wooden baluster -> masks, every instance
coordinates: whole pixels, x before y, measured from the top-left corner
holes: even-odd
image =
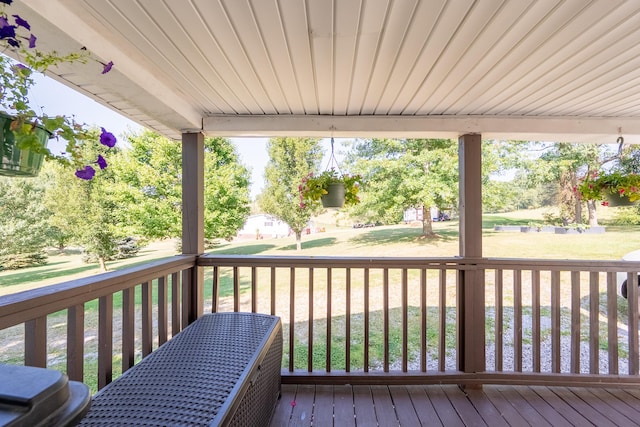
[[[181,315],[180,311],[181,307],[181,301],[180,292],[181,288],[180,283],[180,275],[177,273],[173,273],[171,276],[171,292],[172,320],[171,318],[172,326],[172,336],[174,336],[181,331]]]
[[[590,272],[589,279],[589,299],[590,303],[589,316],[589,335],[590,351],[589,362],[590,366],[589,371],[592,374],[598,374],[599,372],[600,353],[599,324],[600,307],[599,274],[598,272]]]
[[[135,364],[135,287],[131,287],[123,290],[122,293],[122,372],[125,372]]]
[[[46,368],[47,364],[47,320],[46,316],[42,316],[25,322],[25,365],[37,367]]]
[[[314,270],[311,266],[309,269],[308,302],[308,368],[307,366],[308,372],[313,372],[313,351],[314,341],[313,337],[314,315]]]
[[[108,295],[103,297],[99,298],[99,315],[98,338],[98,390],[102,389],[112,381],[113,340],[113,295]]]
[[[519,268],[513,271],[514,289],[514,332],[513,330],[514,338],[514,363],[513,370],[517,372],[522,372],[523,361],[522,344],[523,336],[522,305],[522,272]]]
[[[503,277],[504,271],[501,269],[496,269],[495,272],[495,368],[494,366],[495,371],[499,372],[503,370],[503,347],[504,343],[503,339],[504,327],[504,298]]]
[[[67,375],[70,380],[83,382],[84,377],[84,321],[85,315],[84,308],[84,304],[80,304],[69,307],[67,314]]]
[[[327,267],[327,308],[326,306],[327,313],[326,317],[327,321],[326,328],[326,357],[325,366],[326,372],[331,372],[331,352],[332,330],[332,311],[331,307],[332,293],[332,269]]]
[[[143,282],[142,285],[142,327],[141,339],[142,343],[142,354],[144,358],[152,352],[153,348],[152,312],[152,290],[149,282]]]
[[[345,282],[346,287],[345,294],[346,292],[345,311],[346,309],[345,318],[345,371],[350,373],[351,355],[351,269],[346,267],[346,273]]]
[[[427,346],[427,277],[427,270],[424,268],[420,270],[420,368],[421,372],[426,372],[427,368],[427,355],[428,351]]]
[[[295,350],[295,267],[291,267],[289,272],[290,276],[289,284],[290,290],[290,295],[289,299],[290,303],[289,312],[289,371],[293,372],[295,368],[295,358],[294,354]]]
[[[370,297],[369,293],[370,289],[370,269],[365,267],[364,272],[364,279],[363,288],[364,296],[364,320],[363,318],[364,326],[364,355],[363,359],[364,367],[364,372],[369,372],[369,353],[370,331]]]
[[[532,347],[532,352],[533,372],[541,372],[541,310],[540,303],[541,305],[540,284],[540,270],[532,270]]]
[[[408,367],[408,272],[407,268],[403,268],[401,278],[401,306],[402,318],[401,322],[402,328],[402,371],[407,373]]]
[[[619,375],[619,366],[618,362],[619,358],[618,347],[618,318],[617,314],[618,310],[617,297],[617,289],[616,272],[607,272],[607,296],[608,332],[607,336],[608,348],[608,356],[609,374],[614,375]]]
[[[167,277],[163,276],[158,278],[158,317],[158,345],[161,345],[167,341],[168,333],[168,312]]]

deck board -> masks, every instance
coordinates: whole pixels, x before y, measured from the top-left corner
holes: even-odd
[[[583,394],[587,395],[587,391],[577,393],[563,387],[554,388],[556,395],[560,397],[570,406],[591,423],[600,427],[616,427],[617,424],[613,422],[586,402],[581,395]]]
[[[570,407],[566,406],[562,400],[557,397],[554,393],[545,388],[532,387],[528,388],[519,388],[518,392],[547,422],[555,427],[569,427],[577,425],[589,425],[588,423],[576,424],[566,418],[566,413],[572,411]],[[545,394],[546,390],[550,393]]]
[[[370,426],[377,426],[377,422],[374,409],[373,400],[370,387],[366,386],[353,386],[354,404],[354,408],[358,427],[363,426],[369,427]]]
[[[332,426],[334,423],[334,390],[333,386],[325,385],[317,385],[315,392],[315,397],[313,409],[312,421],[313,425]]]
[[[354,397],[352,387],[348,386],[336,386],[334,389],[334,426],[355,427]],[[317,424],[321,426],[325,424]]]
[[[289,425],[292,409],[291,401],[294,401],[297,389],[296,385],[283,384],[281,387],[281,394],[272,417],[271,425],[280,426],[287,426]]]
[[[454,385],[373,386],[317,385],[283,385],[281,398],[277,406],[271,423],[271,427],[306,426],[399,426],[403,427],[428,426],[521,426],[532,425],[537,427],[546,426],[577,425],[617,426],[636,425],[640,415],[640,392],[633,389],[487,385],[478,390],[472,389],[464,390]]]
[[[484,394],[482,390],[470,389],[466,391],[467,397],[469,398],[470,402],[476,409],[486,424],[487,424],[493,427],[507,427],[509,424],[498,409],[494,405]]]
[[[453,405],[448,398],[441,386],[426,389],[432,403],[442,423],[446,426],[456,427],[460,426],[460,427],[464,426]]]
[[[497,389],[498,395],[510,402],[527,421],[528,423],[537,427],[553,427],[545,418],[529,401],[534,398],[534,392],[529,388],[525,388],[519,392],[518,388],[510,387],[501,387]],[[562,425],[560,422],[558,425]]]
[[[477,410],[468,398],[467,393],[455,385],[443,386],[443,390],[455,409],[464,425],[469,426],[471,425],[481,427],[487,425]]]
[[[590,391],[602,406],[602,402],[606,402],[608,406],[603,409],[605,414],[611,417],[614,422],[619,419],[618,425],[626,425],[640,419],[640,408],[634,407],[627,403],[625,399],[626,395],[625,390],[613,389],[615,390],[593,388]]]
[[[597,411],[607,419],[614,425],[620,426],[621,425],[628,425],[632,423],[632,419],[627,417],[621,410],[623,405],[627,406],[623,402],[617,401],[614,399],[609,400],[600,398],[594,393],[594,390],[582,389],[578,393],[578,394],[582,400],[592,408]],[[604,393],[608,393],[605,389]]]
[[[313,407],[315,396],[315,386],[311,385],[298,385],[297,391],[291,417],[291,421],[297,426],[303,427],[307,426],[311,426]]]
[[[558,393],[561,387],[551,390],[546,387],[532,387],[531,389],[549,406],[549,410],[544,413],[545,418],[553,425],[582,426],[589,426],[594,424],[590,420],[584,417],[581,413],[577,411],[564,400]],[[543,407],[542,402],[537,402],[533,404],[538,408]],[[556,414],[561,414],[561,417],[560,417]]]
[[[376,418],[379,425],[392,427],[393,426],[398,426],[399,424],[393,402],[388,387],[380,385],[371,386],[372,395],[373,399]]]
[[[527,422],[520,412],[520,410],[511,404],[509,400],[504,398],[495,388],[488,389],[484,388],[479,395],[475,396],[476,401],[482,400],[485,398],[489,400],[496,408],[500,413],[507,423],[508,425],[515,426],[520,426],[527,425]]]
[[[423,387],[407,387],[410,398],[413,406],[422,426],[429,426],[436,427],[443,426],[432,403]]]
[[[402,386],[389,386],[390,393],[394,404],[399,424],[402,425],[411,425],[418,426],[420,425],[420,421],[406,387]]]

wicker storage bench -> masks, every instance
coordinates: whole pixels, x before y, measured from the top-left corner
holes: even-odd
[[[280,392],[282,348],[282,329],[279,317],[249,313],[217,313],[204,315],[95,395],[88,413],[79,425],[86,426],[143,426],[263,426],[268,426]]]

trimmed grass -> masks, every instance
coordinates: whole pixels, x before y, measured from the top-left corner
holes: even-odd
[[[457,221],[432,223],[438,238],[427,239],[421,238],[421,226],[399,225],[359,229],[334,226],[326,232],[303,236],[301,252],[296,251],[295,238],[291,236],[286,238],[224,243],[209,253],[216,254],[251,255],[355,256],[376,257],[457,257],[459,249]],[[618,260],[626,253],[640,248],[640,227],[608,226],[605,234],[558,235],[550,233],[495,232],[494,225],[524,225],[542,220],[542,210],[529,210],[503,214],[488,214],[483,216],[483,253],[487,257]],[[96,264],[85,264],[80,260],[81,254],[72,254],[49,256],[50,262],[44,266],[0,272],[0,295],[12,293],[100,273]],[[110,270],[116,270],[176,254],[174,244],[171,240],[153,243],[142,250],[136,258],[107,263]],[[599,213],[601,218],[608,219],[615,208],[608,208]],[[331,222],[331,214],[324,214],[323,219],[327,225]]]

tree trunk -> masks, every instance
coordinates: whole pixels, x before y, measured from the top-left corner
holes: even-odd
[[[433,231],[432,224],[432,220],[430,212],[430,208],[425,208],[424,204],[422,207],[423,218],[422,221],[422,228],[423,236],[426,237],[432,237],[436,235]]]
[[[302,250],[301,241],[302,235],[302,231],[298,230],[299,231],[295,231],[296,239],[296,245],[297,251],[301,251]]]
[[[107,268],[106,263],[104,257],[100,256],[99,255],[98,259],[100,270],[100,271],[105,272],[107,271]]]
[[[576,198],[575,211],[575,220],[576,224],[582,224],[582,205],[581,200],[580,200]]]
[[[597,201],[593,200],[588,200],[587,203],[589,222],[589,226],[594,227],[594,226],[598,226],[597,209],[596,211],[597,205]]]
[[[582,224],[582,200],[578,197],[577,197],[572,192],[572,198],[575,204],[575,224]],[[576,188],[578,184],[576,175],[575,171],[571,171],[571,188]]]

